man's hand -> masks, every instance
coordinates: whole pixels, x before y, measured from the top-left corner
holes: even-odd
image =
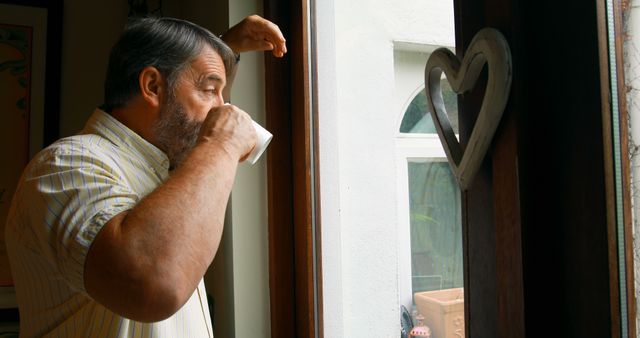
[[[222,148],[228,154],[233,158],[238,159],[240,163],[249,155],[256,143],[256,133],[248,114],[236,106],[230,104],[226,104],[221,106],[213,108],[208,114],[200,130],[199,143],[214,143]]]
[[[235,53],[240,53],[250,51],[272,51],[272,54],[277,57],[283,57],[287,51],[286,46],[286,41],[278,26],[271,22],[257,15],[250,15],[242,21],[229,29],[221,38]]]

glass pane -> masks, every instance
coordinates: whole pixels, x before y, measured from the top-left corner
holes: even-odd
[[[407,108],[402,120],[400,128],[400,133],[436,133],[435,126],[428,108],[426,93],[423,89],[415,96]],[[442,78],[441,82],[443,98],[448,116],[455,133],[458,134],[458,123],[457,94],[452,90],[450,85],[446,78]]]
[[[409,186],[415,201],[424,200],[420,194],[434,200],[433,208],[457,206],[452,202],[439,201],[428,186],[441,182],[447,162],[428,110],[424,86],[424,68],[429,57],[438,47],[455,48],[453,1],[382,1],[351,0],[330,2],[316,1],[317,55],[323,66],[317,68],[318,127],[323,131],[318,134],[319,152],[322,224],[323,280],[324,322],[337,322],[345,325],[325,326],[326,337],[401,337],[397,329],[400,323],[407,338],[414,327],[427,326],[431,329],[431,337],[446,337],[465,332],[448,333],[440,314],[447,308],[446,304],[430,314],[427,309],[441,305],[436,302],[423,301],[422,322],[410,317],[413,310],[418,311],[420,304],[413,304],[413,289],[426,289],[454,287],[446,290],[462,291],[462,264],[454,265],[443,244],[427,242],[441,240],[427,236],[441,236],[444,231],[411,225]],[[427,161],[409,160],[418,166],[418,172],[409,180],[408,159],[433,158],[433,178],[416,178]],[[445,89],[445,95],[452,124],[457,131],[456,95]],[[439,212],[419,209],[415,212],[414,223],[438,216]],[[421,250],[424,259],[412,258],[412,243],[416,248],[416,258]],[[418,235],[411,236],[412,232],[425,232],[421,243]],[[448,84],[443,77],[441,84],[447,88]]]
[[[409,160],[408,167],[410,214],[412,289],[413,293],[427,291],[458,288],[463,286],[462,234],[460,207],[460,194],[455,180],[451,172],[448,162],[440,160],[415,160]]]

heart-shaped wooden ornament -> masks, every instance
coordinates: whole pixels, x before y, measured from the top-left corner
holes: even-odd
[[[512,67],[510,50],[505,38],[498,30],[490,28],[484,28],[477,33],[471,42],[461,63],[452,52],[445,48],[439,48],[433,52],[426,63],[425,72],[425,86],[428,104],[439,136],[444,148],[453,173],[456,178],[461,189],[466,190],[471,184],[483,160],[490,145],[508,100],[511,85]],[[455,93],[461,94],[473,88],[485,63],[487,64],[488,78],[484,98],[476,121],[465,149],[462,148],[455,135],[445,109],[440,82],[443,71]]]

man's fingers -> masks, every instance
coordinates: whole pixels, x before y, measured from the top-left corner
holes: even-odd
[[[274,47],[281,56],[286,53],[286,41],[281,31],[277,25],[267,20],[267,29],[271,38],[271,42],[273,43]]]
[[[275,49],[274,45],[270,42],[266,40],[261,40],[259,41],[258,42],[258,50],[264,51],[273,50]]]
[[[282,44],[277,44],[267,40],[260,40],[255,42],[253,46],[247,49],[263,51],[272,51],[273,55],[277,57],[283,57],[286,52],[286,47]]]

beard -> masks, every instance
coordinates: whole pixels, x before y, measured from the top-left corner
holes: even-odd
[[[174,95],[169,95],[160,108],[158,120],[154,124],[153,128],[156,138],[156,143],[161,150],[165,152],[170,162],[170,170],[177,169],[191,149],[195,146],[202,123],[189,119],[185,112],[184,106],[177,101]]]

